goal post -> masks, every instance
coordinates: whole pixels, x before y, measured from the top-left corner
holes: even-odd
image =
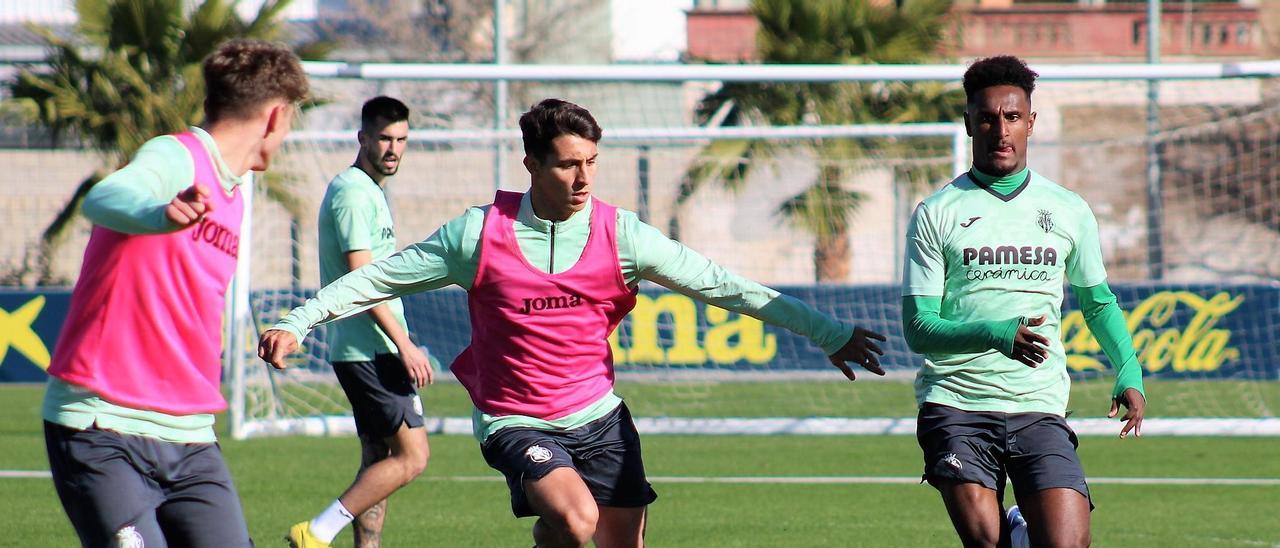
[[[360,102],[381,92],[403,98],[415,112],[409,150],[388,191],[401,247],[420,240],[468,207],[491,202],[495,187],[525,190],[518,129],[492,129],[491,86],[498,80],[512,81],[512,113],[539,96],[559,96],[587,106],[605,127],[595,195],[628,210],[731,270],[800,298],[833,316],[889,335],[885,380],[867,374],[850,384],[803,338],[644,283],[637,308],[611,338],[618,370],[618,388],[646,432],[807,434],[910,433],[914,408],[911,379],[921,360],[901,340],[900,280],[904,229],[915,203],[968,167],[967,137],[958,117],[947,123],[853,125],[815,121],[800,126],[697,125],[691,106],[724,83],[943,82],[958,88],[961,65],[877,66],[511,66],[306,63],[315,85],[329,100],[287,140],[272,171],[287,179],[295,204],[285,207],[259,185],[241,253],[250,264],[246,297],[237,300],[240,336],[227,339],[233,437],[351,432],[350,409],[327,363],[326,328],[318,329],[284,373],[271,371],[253,351],[256,333],[317,290],[315,216],[326,183],[353,159]],[[1124,308],[1147,378],[1153,405],[1144,433],[1179,435],[1279,435],[1280,418],[1280,224],[1280,98],[1271,79],[1280,75],[1280,62],[1148,65],[1032,65],[1042,75],[1032,102],[1039,115],[1028,155],[1032,168],[1086,198],[1097,215],[1110,282]],[[1118,433],[1116,423],[1104,420],[1113,377],[1068,295],[1062,331],[1073,381],[1071,421],[1081,433]],[[859,197],[840,242],[846,272],[836,281],[818,279],[818,241],[812,226],[784,209],[826,169],[843,177],[835,187]],[[405,298],[411,333],[444,367],[469,341],[465,295],[454,288]],[[444,370],[423,394],[430,428],[469,434],[469,401]],[[1160,238],[1149,238],[1144,174],[1148,142],[1158,149],[1162,184]],[[1142,123],[1149,82],[1159,84],[1162,127],[1153,133]],[[1149,245],[1162,245],[1160,277],[1152,276]],[[762,144],[767,155],[737,156],[749,143]],[[747,173],[735,182],[695,173]]]

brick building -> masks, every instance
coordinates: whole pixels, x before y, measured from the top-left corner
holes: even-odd
[[[972,58],[1015,50],[1026,58],[1077,62],[1114,61],[1142,62],[1146,56],[1147,10],[1145,2],[1108,2],[1101,0],[1042,2],[1021,2],[1013,0],[982,0],[956,3],[954,27],[945,53],[958,58]],[[1210,3],[1196,2],[1162,3],[1161,52],[1165,60],[1257,58],[1263,54],[1258,4],[1226,1]],[[688,14],[688,59],[718,62],[756,61],[755,36],[758,26],[749,9],[749,0],[697,0]]]

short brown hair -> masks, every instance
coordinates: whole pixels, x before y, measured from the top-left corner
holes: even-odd
[[[571,134],[598,143],[602,137],[602,130],[590,112],[578,105],[560,99],[550,98],[538,103],[520,117],[519,124],[522,131],[524,150],[529,157],[542,161],[552,148],[551,142],[560,135]]]
[[[227,118],[247,118],[267,102],[281,99],[294,103],[304,100],[309,94],[309,84],[298,57],[287,46],[261,40],[233,39],[222,44],[202,62],[206,91],[204,106],[206,121],[212,122]]]

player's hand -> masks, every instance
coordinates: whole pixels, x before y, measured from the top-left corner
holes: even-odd
[[[287,331],[278,329],[271,329],[261,335],[258,348],[258,356],[277,369],[287,369],[287,364],[284,359],[290,354],[298,349],[299,343],[293,334]]]
[[[1029,319],[1025,325],[1020,325],[1015,336],[1010,357],[1030,367],[1034,368],[1047,359],[1048,353],[1049,340],[1043,336],[1031,331],[1030,327],[1042,325],[1045,321],[1045,316],[1040,316]]]
[[[860,365],[865,369],[877,375],[884,376],[884,372],[880,365],[878,356],[883,355],[883,351],[874,341],[886,341],[885,336],[856,326],[852,335],[846,344],[835,353],[828,356],[830,362],[844,374],[850,381],[857,380],[853,370],[845,363],[851,361]]]
[[[434,378],[434,374],[429,359],[423,351],[418,347],[410,344],[399,347],[399,356],[403,364],[410,379],[416,387],[420,388],[426,385],[433,384]]]
[[[212,196],[210,188],[202,184],[193,184],[173,198],[165,209],[165,215],[167,220],[180,228],[184,228],[200,222],[209,212],[213,211],[213,203],[208,199]]]
[[[1128,388],[1117,398],[1112,400],[1111,407],[1107,417],[1112,419],[1118,414],[1121,404],[1128,410],[1121,419],[1125,424],[1120,433],[1120,438],[1124,439],[1131,430],[1137,438],[1141,436],[1141,426],[1145,412],[1146,399],[1136,388]]]

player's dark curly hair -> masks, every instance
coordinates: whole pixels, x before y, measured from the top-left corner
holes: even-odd
[[[978,93],[982,90],[990,87],[1002,85],[1010,85],[1022,88],[1026,93],[1029,100],[1035,87],[1035,80],[1039,75],[1028,67],[1022,59],[1009,55],[1001,55],[981,59],[973,63],[966,71],[963,77],[963,87],[966,94],[967,102],[972,103]]]
[[[560,135],[571,134],[598,143],[602,136],[602,130],[588,110],[573,103],[554,98],[541,101],[520,117],[519,123],[522,133],[524,148],[527,155],[540,161],[551,151],[551,142]]]

